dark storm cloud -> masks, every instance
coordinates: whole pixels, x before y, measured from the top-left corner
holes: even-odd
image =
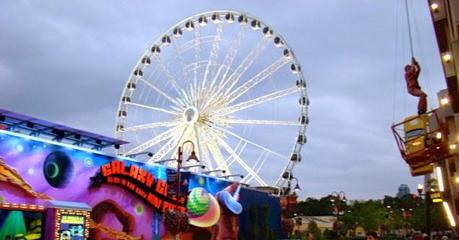
[[[265,21],[285,37],[300,61],[308,84],[308,91],[311,101],[310,114],[311,122],[307,132],[309,141],[303,149],[304,158],[295,170],[303,189],[302,196],[319,196],[343,189],[352,198],[381,197],[385,194],[393,194],[401,183],[408,183],[412,188],[419,179],[410,177],[407,168],[397,150],[390,131],[390,124],[415,111],[416,100],[406,94],[402,76],[402,66],[409,60],[406,28],[401,1],[394,0],[388,1],[257,1],[75,1],[71,2],[39,1],[1,1],[0,6],[0,107],[112,136],[117,105],[125,82],[133,66],[151,42],[178,21],[200,12],[217,9],[235,9],[251,13]],[[415,50],[424,68],[420,81],[429,92],[431,103],[436,103],[434,93],[444,87],[430,19],[425,2],[417,1],[413,8]]]

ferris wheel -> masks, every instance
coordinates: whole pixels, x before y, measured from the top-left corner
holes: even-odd
[[[193,147],[200,162],[207,169],[189,168],[193,171],[210,173],[216,177],[232,178],[239,175],[241,182],[254,185],[282,187],[291,177],[294,166],[301,161],[301,148],[306,142],[305,132],[308,124],[308,109],[309,101],[306,90],[306,83],[299,64],[293,52],[281,35],[257,18],[248,14],[235,11],[222,10],[202,13],[188,18],[176,24],[159,37],[142,55],[129,76],[120,99],[116,123],[116,137],[131,142],[120,148],[119,153],[125,156],[148,152],[142,160],[148,163],[159,163],[167,159],[177,158],[177,148],[183,145],[185,153],[191,153]],[[194,142],[194,147],[183,143],[188,141]]]

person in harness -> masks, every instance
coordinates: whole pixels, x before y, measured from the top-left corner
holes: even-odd
[[[427,112],[427,94],[423,91],[422,91],[420,86],[418,82],[418,78],[420,74],[421,69],[419,64],[413,56],[412,59],[411,64],[406,65],[404,69],[405,69],[405,78],[407,86],[408,92],[409,93],[414,96],[419,97],[418,108],[418,115],[421,115]]]

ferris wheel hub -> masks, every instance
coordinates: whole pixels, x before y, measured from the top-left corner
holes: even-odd
[[[186,108],[183,113],[183,119],[185,123],[190,124],[196,123],[199,117],[199,113],[197,108],[193,106]]]

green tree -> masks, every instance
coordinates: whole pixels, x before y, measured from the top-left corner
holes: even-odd
[[[338,237],[338,235],[336,231],[332,230],[326,229],[323,234],[323,239],[326,240],[336,240]]]
[[[249,229],[248,236],[249,234],[249,239],[257,239],[259,228],[258,230],[257,221],[258,221],[257,216],[257,207],[256,205],[252,205],[249,209]]]
[[[412,228],[416,230],[425,231],[426,229],[426,225],[425,204],[424,199],[418,198],[411,195],[407,195],[395,201],[395,206],[393,210],[394,213],[392,219],[392,223],[391,227],[394,229],[400,229],[404,225],[408,224]],[[445,230],[449,229],[444,210],[441,204],[430,203],[431,221],[431,226],[432,230]]]
[[[329,196],[327,196],[320,199],[310,198],[308,198],[304,201],[299,201],[297,205],[297,208],[298,214],[305,216],[325,216],[334,215],[333,212],[333,208]]]
[[[276,239],[277,235],[276,237],[275,231],[269,228],[270,210],[269,205],[265,204],[261,206],[260,221],[261,219],[260,230],[261,239],[268,239],[266,240]]]
[[[320,229],[318,227],[317,223],[314,221],[310,221],[308,224],[308,226],[307,231],[308,235],[313,236],[314,240],[320,240],[322,239],[322,235]]]
[[[378,230],[379,227],[384,224],[385,220],[385,210],[382,203],[376,200],[369,200],[367,201],[355,201],[353,204],[341,219],[344,223],[344,224],[347,229],[354,228],[357,226],[362,226],[366,231],[374,230]]]
[[[433,204],[431,212],[431,225],[433,226],[432,229],[435,230],[445,230],[449,229],[449,225],[447,221],[447,217],[443,207],[442,204],[438,204],[440,203],[436,204]]]
[[[380,200],[375,200],[355,201],[348,205],[344,204],[341,212],[344,215],[339,215],[339,222],[343,222],[343,226],[339,228],[339,232],[328,230],[323,233],[323,239],[337,239],[339,234],[344,234],[349,230],[354,229],[359,225],[367,231],[383,229],[387,232],[394,230],[399,230],[407,227],[415,230],[422,231],[426,231],[426,225],[424,200],[413,195],[407,195],[398,198],[387,196]],[[304,201],[298,203],[298,213],[302,215],[327,216],[334,216],[336,213],[330,200],[330,195],[319,199],[309,198]],[[449,228],[444,210],[441,204],[434,204],[430,204],[431,210],[431,230],[448,230]]]

